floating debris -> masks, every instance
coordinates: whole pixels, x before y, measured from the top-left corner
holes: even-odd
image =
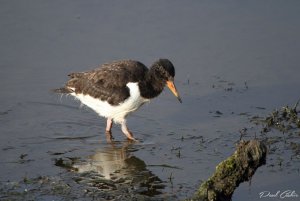
[[[262,127],[256,131],[260,134],[259,138],[265,141],[268,147],[268,156],[270,163],[267,167],[272,167],[272,172],[280,171],[284,168],[290,171],[298,171],[297,168],[290,168],[291,164],[295,166],[299,165],[300,161],[300,143],[299,139],[300,133],[300,118],[298,106],[299,102],[298,100],[294,106],[285,106],[275,110],[266,117],[255,116],[251,118],[251,122],[255,123],[257,128]]]
[[[260,118],[256,116],[251,119],[251,121],[257,124],[265,124],[264,127],[263,132],[266,132],[271,130],[271,128],[274,128],[284,133],[297,128],[300,128],[300,117],[298,116],[299,112],[297,109],[300,99],[295,105],[294,107],[285,106],[278,110],[274,110],[270,115],[265,118]]]
[[[243,86],[236,86],[236,83],[229,81],[225,80],[218,76],[214,76],[214,79],[216,79],[216,83],[212,84],[212,88],[217,89],[221,89],[225,91],[226,92],[235,92],[242,93],[248,90],[249,88],[247,81],[244,81]]]

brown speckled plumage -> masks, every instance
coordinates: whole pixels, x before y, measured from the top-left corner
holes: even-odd
[[[87,94],[95,98],[99,98],[100,100],[105,101],[112,105],[117,105],[125,100],[129,97],[129,88],[125,85],[129,82],[139,82],[139,86],[141,89],[141,95],[145,98],[153,98],[159,95],[162,91],[165,85],[165,82],[170,78],[175,76],[175,71],[172,63],[164,59],[160,59],[152,65],[150,69],[140,62],[132,60],[123,60],[106,63],[95,69],[90,71],[74,73],[69,74],[70,79],[66,84],[64,88],[58,89],[68,93],[74,92],[71,89],[77,94],[81,93],[86,95]],[[165,70],[161,63],[166,65]]]

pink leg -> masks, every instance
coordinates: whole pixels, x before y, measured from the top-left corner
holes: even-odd
[[[111,127],[112,129],[113,122],[111,118],[109,118],[107,119],[106,132],[111,132]]]
[[[126,136],[129,140],[137,141],[139,140],[136,140],[133,136],[133,135],[129,130],[126,124],[126,120],[125,120],[123,121],[122,121],[121,125],[121,129],[122,131]]]
[[[106,132],[106,138],[107,142],[112,142],[113,138],[111,131],[111,130],[113,123],[112,119],[110,118],[107,119]]]

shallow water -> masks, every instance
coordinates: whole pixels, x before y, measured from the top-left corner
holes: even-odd
[[[1,93],[0,104],[1,194],[6,198],[5,188],[13,189],[10,182],[22,182],[28,178],[48,177],[62,185],[69,186],[68,191],[44,193],[32,191],[41,201],[66,198],[91,199],[88,193],[80,193],[83,188],[96,194],[97,184],[104,199],[109,199],[109,189],[112,196],[124,195],[125,188],[131,186],[129,193],[152,196],[156,199],[179,200],[192,195],[199,184],[213,173],[216,165],[233,153],[236,142],[240,139],[240,129],[248,128],[247,139],[258,135],[259,129],[249,120],[254,116],[265,116],[281,106],[295,104],[299,98],[300,28],[300,1],[280,1],[218,2],[204,1],[198,2],[166,1],[162,2],[128,1],[101,2],[97,1],[1,1],[0,5],[0,75]],[[117,59],[131,58],[139,60],[149,65],[160,56],[168,58],[174,63],[176,70],[175,82],[184,102],[180,104],[167,89],[162,94],[128,118],[128,123],[137,138],[141,139],[140,143],[127,143],[118,126],[113,127],[113,134],[117,141],[114,145],[106,143],[104,134],[105,120],[69,97],[52,94],[49,90],[62,86],[68,73],[90,69],[102,63]],[[271,155],[266,165],[258,169],[251,182],[242,184],[234,194],[233,200],[257,200],[261,191],[294,190],[300,195],[299,172],[299,154],[294,156],[290,148],[284,144],[279,144],[283,152]],[[21,191],[39,189],[27,182],[15,189]],[[285,159],[285,166],[278,166],[278,158]],[[105,182],[101,176],[112,179],[112,183]],[[292,140],[299,144],[299,135]],[[90,180],[100,177],[101,183]],[[38,187],[45,192],[50,190]],[[152,181],[146,185],[144,181]]]

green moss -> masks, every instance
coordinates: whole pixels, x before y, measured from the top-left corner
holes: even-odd
[[[199,189],[196,193],[192,200],[210,201],[225,200],[230,200],[233,193],[235,189],[241,182],[246,181],[253,175],[255,171],[259,166],[263,164],[266,156],[266,146],[262,143],[256,140],[253,140],[245,142],[240,142],[235,153],[231,156],[217,165],[215,173],[207,181],[203,182]]]
[[[223,161],[218,165],[217,165],[216,169],[216,173],[221,172],[219,173],[225,172],[223,171],[229,172],[233,171],[236,167],[236,162],[235,155],[233,155],[228,158],[226,159],[228,160]]]

